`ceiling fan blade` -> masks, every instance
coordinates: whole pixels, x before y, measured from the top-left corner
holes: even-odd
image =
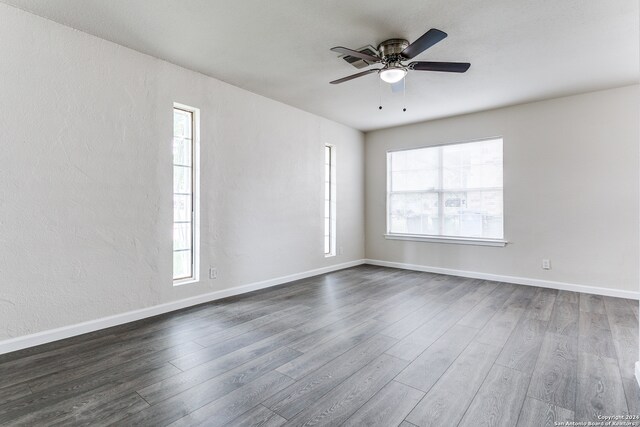
[[[413,62],[409,64],[409,68],[414,70],[425,71],[453,72],[458,73],[462,73],[466,72],[469,68],[471,64],[470,63],[448,62],[437,62],[419,61],[417,62]]]
[[[371,69],[339,79],[330,82],[330,84],[338,84],[357,78],[365,75],[370,74],[375,72],[376,73],[380,70],[378,69]]]
[[[371,63],[380,62],[381,60],[380,58],[361,52],[343,47],[334,47],[330,49],[331,51],[359,58]]]
[[[400,53],[407,59],[411,59],[413,58],[442,40],[447,37],[447,33],[440,30],[434,29],[432,28],[412,43]]]

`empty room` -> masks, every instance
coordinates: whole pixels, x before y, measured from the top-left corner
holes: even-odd
[[[479,1],[285,0],[0,0],[0,426],[325,426],[437,427],[640,426],[639,300],[640,296],[640,5],[638,0]]]

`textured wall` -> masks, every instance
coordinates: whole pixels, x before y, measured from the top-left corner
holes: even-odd
[[[368,133],[366,137],[366,256],[372,259],[554,281],[632,291],[638,291],[638,275],[639,127],[638,86],[621,88],[556,99]],[[505,239],[510,242],[505,248],[387,240],[382,236],[386,231],[386,150],[473,140],[500,135],[504,138],[504,183]],[[551,259],[552,269],[547,271],[541,269],[542,258]]]
[[[0,158],[0,340],[137,309],[195,295],[363,258],[364,252],[363,135],[357,131],[212,79],[15,9],[0,4],[0,127],[3,136]],[[201,282],[178,287],[172,287],[172,148],[172,107],[174,101],[201,108]],[[323,253],[323,144],[328,142],[337,145],[338,177],[338,244],[344,254],[326,260]],[[218,268],[218,279],[209,281],[207,271],[210,265]]]

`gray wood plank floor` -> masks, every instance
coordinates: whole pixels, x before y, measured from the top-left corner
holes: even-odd
[[[365,265],[322,275],[30,349],[0,356],[0,425],[237,426],[341,425],[350,426],[551,426],[560,421],[598,421],[598,416],[636,414],[640,409],[640,391],[634,377],[634,364],[638,359],[638,305],[636,301]]]

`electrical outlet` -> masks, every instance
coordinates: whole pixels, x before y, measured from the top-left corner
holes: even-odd
[[[542,268],[546,270],[550,270],[551,268],[550,260],[548,259],[543,259],[542,262]]]
[[[209,270],[209,278],[212,279],[217,279],[217,269],[213,267],[212,266]]]

